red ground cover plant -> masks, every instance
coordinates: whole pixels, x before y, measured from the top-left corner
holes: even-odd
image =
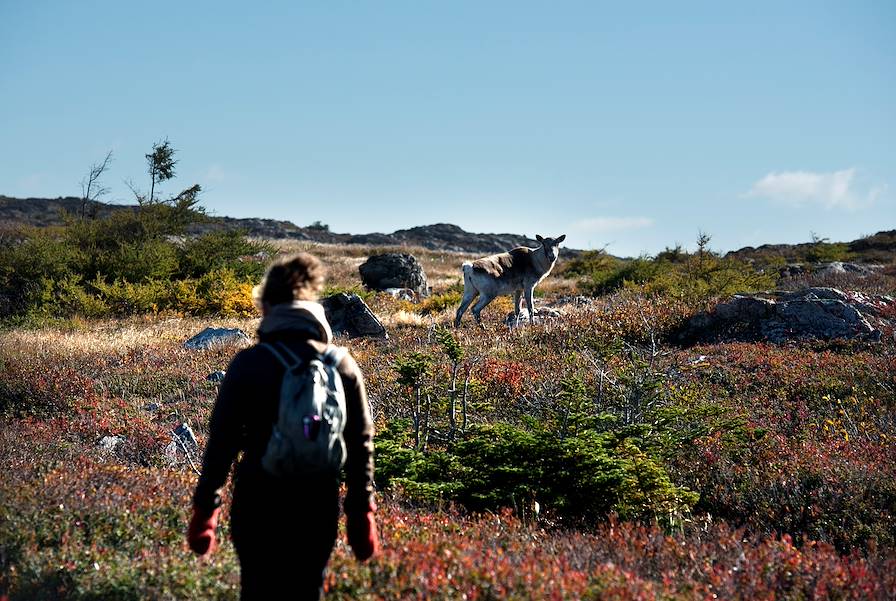
[[[798,548],[788,536],[752,538],[723,524],[695,523],[672,535],[655,526],[609,521],[590,533],[545,530],[536,525],[524,523],[507,512],[471,518],[451,511],[432,513],[393,502],[385,504],[379,516],[384,540],[383,555],[359,571],[342,545],[337,549],[326,584],[331,598],[475,599],[887,599],[896,584],[896,556],[841,555],[829,544],[810,542]]]
[[[728,344],[692,349],[688,354],[703,356],[699,368],[687,371],[687,377],[706,384],[719,404],[743,415],[749,424],[767,433],[762,439],[739,445],[724,441],[721,432],[698,440],[693,451],[678,458],[677,464],[689,484],[701,493],[700,509],[762,532],[789,532],[799,541],[804,537],[829,541],[845,552],[873,541],[891,547],[896,541],[896,379],[896,364],[892,350],[885,347],[808,348],[804,346],[780,347],[761,344]]]
[[[482,362],[481,366],[477,371],[477,379],[484,387],[484,395],[488,398],[505,398],[514,399],[523,394],[535,379],[535,369],[529,364],[506,359],[488,358]]]
[[[414,506],[396,495],[379,503],[384,554],[370,564],[358,565],[340,542],[326,583],[332,599],[727,599],[887,599],[896,588],[896,361],[892,345],[798,344],[778,347],[762,344],[714,344],[682,350],[664,343],[662,337],[692,310],[678,302],[626,293],[569,310],[563,319],[511,330],[490,323],[485,331],[469,327],[455,333],[464,350],[461,380],[469,373],[470,424],[562,420],[571,412],[599,414],[592,428],[618,429],[663,463],[674,482],[701,494],[694,511],[669,531],[650,524],[604,520],[570,531],[545,520],[553,508],[545,507],[540,522],[523,521],[507,512],[470,513]],[[183,536],[195,474],[182,458],[172,461],[165,451],[175,425],[189,422],[202,445],[216,387],[205,375],[226,367],[235,348],[186,351],[181,342],[207,325],[199,321],[147,322],[130,324],[96,323],[77,331],[0,332],[0,560],[0,591],[16,599],[237,599],[238,572],[231,545],[225,543],[209,562],[199,562],[184,548]],[[351,342],[367,379],[373,411],[381,428],[388,416],[408,416],[414,402],[410,391],[396,385],[395,358],[411,352],[427,353],[435,364],[427,384],[433,399],[433,427],[444,432],[448,362],[426,326],[396,328],[391,340]],[[561,380],[581,382],[581,395],[563,405]],[[104,435],[121,438],[113,450],[98,445]],[[251,332],[255,321],[236,324]]]

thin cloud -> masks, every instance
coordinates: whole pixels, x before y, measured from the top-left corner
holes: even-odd
[[[215,183],[219,183],[228,179],[228,174],[222,166],[218,164],[211,164],[206,171],[204,180]]]
[[[654,223],[653,219],[646,217],[596,217],[582,219],[573,223],[572,228],[576,230],[586,232],[601,233],[623,231],[651,227]]]
[[[785,172],[771,172],[756,182],[744,196],[762,198],[793,206],[818,205],[828,209],[840,209],[855,210],[870,206],[886,191],[886,186],[862,186],[857,180],[855,167],[838,171],[828,172],[793,171]]]
[[[25,196],[37,196],[40,194],[36,191],[45,187],[49,179],[48,174],[43,172],[39,173],[33,173],[20,178],[16,183],[18,187]]]

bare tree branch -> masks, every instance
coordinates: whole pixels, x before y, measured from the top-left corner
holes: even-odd
[[[112,160],[113,151],[109,150],[102,161],[91,165],[89,172],[86,178],[81,181],[82,196],[81,213],[81,218],[85,217],[87,205],[91,202],[96,201],[109,192],[109,188],[102,185],[100,179],[107,169]]]
[[[124,179],[123,182],[130,190],[134,196],[136,201],[139,205],[143,205],[146,201],[145,196],[141,194],[139,190],[131,179]]]

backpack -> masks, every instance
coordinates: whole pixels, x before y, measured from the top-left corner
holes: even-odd
[[[330,345],[325,352],[305,362],[282,343],[273,344],[260,344],[273,354],[285,368],[280,390],[278,420],[274,426],[262,462],[264,469],[272,475],[283,477],[320,474],[337,475],[345,462],[346,450],[343,434],[346,418],[346,403],[342,380],[336,368],[348,352],[346,348]]]

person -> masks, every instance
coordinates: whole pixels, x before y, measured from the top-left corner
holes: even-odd
[[[235,471],[230,517],[231,535],[241,567],[241,599],[320,599],[326,567],[337,536],[340,482],[338,476],[303,476],[295,478],[278,478],[265,471],[261,461],[278,416],[280,386],[285,367],[265,346],[256,345],[238,352],[229,366],[211,414],[202,470],[193,498],[193,515],[186,534],[190,548],[200,556],[211,552],[215,546],[215,532],[220,512],[220,490],[238,453],[243,452]],[[302,253],[280,259],[270,266],[255,296],[263,314],[257,334],[261,343],[281,343],[305,361],[324,354],[333,337],[322,306],[315,301],[324,283],[325,271],[319,260],[310,254]],[[345,442],[346,447],[344,508],[348,541],[358,560],[365,561],[379,550],[373,494],[373,429],[362,375],[356,361],[348,353],[337,366],[343,384],[346,403]]]

